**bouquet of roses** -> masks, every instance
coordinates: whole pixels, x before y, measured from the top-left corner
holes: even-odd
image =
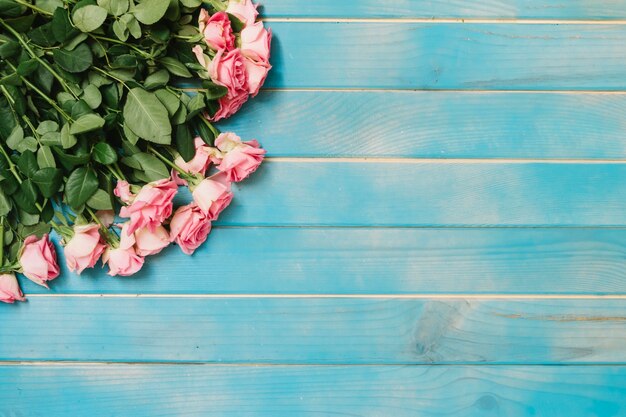
[[[44,287],[61,273],[49,234],[53,230],[61,240],[69,270],[79,273],[102,260],[110,275],[129,276],[141,270],[147,256],[154,255],[173,242],[190,255],[207,239],[212,223],[232,201],[231,184],[241,181],[257,169],[266,153],[255,140],[244,142],[233,133],[220,133],[211,123],[235,114],[250,96],[256,96],[268,73],[271,32],[265,29],[251,0],[155,0],[35,0],[0,0],[0,301],[25,300],[14,273],[20,273]],[[194,200],[182,207],[174,207],[173,199],[181,186],[188,187]]]

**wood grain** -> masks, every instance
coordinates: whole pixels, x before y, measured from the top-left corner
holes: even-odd
[[[98,267],[79,276],[67,271],[60,249],[61,277],[53,282],[49,291],[23,278],[21,287],[30,294],[319,294],[626,294],[626,229],[490,229],[310,228],[215,228],[205,245],[190,259],[176,247],[169,248],[165,253],[150,258],[143,270],[131,279],[109,277]]]
[[[319,0],[307,2],[288,0],[263,0],[263,10],[264,16],[271,17],[308,18],[313,17],[368,18],[444,18],[523,19],[599,19],[606,20],[626,18],[626,2],[622,0],[486,0],[481,1],[461,0],[407,0],[397,1],[363,0],[343,0],[339,2],[332,0]]]
[[[244,138],[259,138],[271,156],[292,157],[407,157],[440,158],[597,159],[626,159],[626,147],[623,139],[626,126],[626,95],[589,94],[473,92],[305,91],[280,90],[264,92],[246,105],[238,116],[220,124],[221,129],[234,131]]]
[[[72,414],[98,417],[127,415],[131,409],[134,416],[168,417],[197,416],[349,416],[376,417],[393,415],[399,417],[502,417],[620,416],[626,405],[626,367],[520,367],[516,366],[480,367],[382,367],[378,366],[336,367],[135,366],[120,365],[116,366],[90,366],[42,367],[14,366],[0,367],[0,414],[10,416],[67,416],[70,409]]]
[[[546,24],[518,25],[499,24],[383,23],[312,23],[272,22],[271,27],[275,34],[272,61],[274,68],[266,82],[265,87],[286,88],[432,89],[493,90],[624,90],[626,86],[626,54],[623,46],[626,41],[626,25],[568,25]]]
[[[458,161],[451,163],[415,160],[406,162],[392,160],[387,162],[338,160],[268,162],[249,180],[238,189],[234,202],[218,221],[219,225],[312,226],[541,226],[622,226],[626,224],[626,183],[622,180],[626,175],[626,163],[527,163]]]
[[[626,363],[626,303],[626,299],[536,300],[449,299],[445,300],[411,299],[274,298],[270,299],[240,298],[218,299],[194,298],[46,298],[33,298],[27,303],[13,307],[1,305],[3,324],[0,328],[0,360],[150,362],[267,363],[298,364],[392,364],[513,363],[525,364]]]

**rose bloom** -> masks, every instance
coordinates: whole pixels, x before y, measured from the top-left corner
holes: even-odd
[[[246,26],[254,23],[258,15],[257,6],[250,0],[230,0],[227,7],[226,12],[231,14],[235,16],[245,24]]]
[[[246,69],[248,73],[248,90],[251,96],[255,97],[264,83],[268,74],[269,70],[272,68],[270,64],[263,62],[256,62],[250,59],[245,58]]]
[[[130,276],[142,269],[145,259],[137,254],[134,246],[136,242],[134,234],[129,232],[131,226],[130,222],[126,222],[122,228],[120,235],[120,241],[118,247],[108,246],[102,257],[104,264],[109,266],[109,276]]]
[[[239,49],[234,49],[228,52],[223,50],[219,50],[213,59],[209,61],[207,56],[203,54],[202,49],[199,45],[196,45],[193,50],[198,60],[207,70],[212,81],[217,84],[226,87],[228,90],[227,94],[218,100],[220,108],[209,120],[216,121],[226,118],[237,112],[247,100],[249,95],[248,76],[244,57]]]
[[[229,182],[238,182],[246,178],[260,166],[266,153],[265,149],[260,149],[259,143],[255,140],[246,142],[242,142],[238,136],[231,132],[227,132],[219,135],[216,139],[215,144],[220,151],[224,154],[222,161],[217,167],[222,173],[223,171],[226,175]]]
[[[269,62],[271,38],[271,30],[266,30],[264,27],[263,22],[257,22],[244,28],[241,33],[241,49],[242,53],[245,57],[257,62]]]
[[[170,179],[164,179],[144,185],[130,205],[122,207],[120,211],[120,216],[130,218],[128,233],[132,234],[138,229],[146,227],[153,231],[156,227],[160,225],[171,215],[173,208],[173,199],[177,192],[178,188],[175,182]]]
[[[175,213],[170,223],[170,237],[172,241],[177,243],[185,254],[192,255],[201,244],[205,242],[211,230],[211,223],[204,212],[195,204],[190,204],[179,208]]]
[[[26,299],[23,294],[20,288],[17,280],[14,274],[5,273],[0,275],[0,302],[9,303],[13,303],[16,301],[25,301]]]
[[[231,185],[223,173],[217,176],[212,178],[207,178],[200,182],[194,189],[192,193],[194,201],[197,205],[207,216],[208,220],[213,221],[217,219],[219,215],[231,202],[234,194],[230,191]]]
[[[204,176],[206,171],[214,158],[216,152],[220,152],[213,148],[209,147],[200,137],[195,137],[195,155],[190,161],[186,161],[179,155],[175,158],[174,163],[184,171],[190,174],[200,174]],[[181,178],[179,174],[176,170],[172,169],[172,178],[177,185],[187,185],[187,181]]]
[[[33,235],[29,236],[25,239],[19,258],[19,261],[22,267],[23,274],[29,279],[38,284],[47,288],[46,282],[54,279],[59,276],[60,270],[57,261],[56,251],[47,234],[40,239]]]
[[[104,251],[106,247],[102,240],[99,230],[99,225],[95,224],[74,226],[74,235],[65,246],[64,251],[68,268],[72,271],[81,274],[87,268],[93,268],[96,263]]]
[[[130,184],[126,181],[122,180],[118,180],[118,181],[114,190],[114,195],[118,197],[123,203],[129,204],[134,199],[135,195],[131,192],[130,188]]]
[[[165,228],[161,225],[156,227],[153,232],[147,228],[142,228],[134,232],[135,244],[136,254],[143,257],[157,254],[159,252],[170,244],[170,239],[169,234]]]
[[[206,9],[201,9],[199,17],[199,31],[203,34],[205,42],[210,49],[217,50],[225,49],[226,51],[232,50],[235,46],[235,39],[228,15],[224,12],[218,12],[211,16],[210,17]]]

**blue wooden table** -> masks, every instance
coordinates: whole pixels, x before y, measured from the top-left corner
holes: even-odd
[[[264,14],[275,35],[272,74],[263,93],[221,129],[233,129],[245,138],[258,137],[271,156],[255,177],[238,188],[235,202],[215,228],[208,243],[190,259],[173,246],[135,278],[112,278],[99,271],[77,277],[65,272],[49,293],[22,280],[30,301],[15,306],[0,305],[0,416],[364,416],[425,417],[626,416],[626,81],[626,0],[315,0],[265,0]]]

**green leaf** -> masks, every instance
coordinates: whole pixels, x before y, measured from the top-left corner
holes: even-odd
[[[120,20],[125,24],[133,38],[138,39],[142,36],[141,26],[133,14],[128,13],[121,16]]]
[[[92,169],[85,167],[79,167],[72,172],[68,178],[65,187],[66,202],[73,208],[76,208],[86,203],[98,189],[98,180],[96,174]]]
[[[71,126],[69,133],[75,135],[97,130],[104,126],[105,120],[101,117],[95,114],[86,114],[77,119]]]
[[[86,86],[81,97],[88,105],[91,109],[95,109],[99,107],[102,101],[102,96],[99,89],[95,86],[90,84]]]
[[[196,94],[192,98],[187,105],[188,114],[187,117],[187,121],[191,120],[191,119],[204,110],[206,106],[203,94]]]
[[[52,20],[52,32],[55,38],[58,42],[62,43],[79,33],[72,25],[69,16],[68,11],[60,7],[55,9]]]
[[[48,132],[41,136],[40,140],[41,144],[49,146],[57,146],[61,145],[61,135],[60,133],[55,131],[56,132]]]
[[[62,0],[37,0],[34,2],[37,7],[46,11],[50,13],[54,13],[54,12],[57,8],[61,8],[65,5],[64,4]]]
[[[50,147],[48,146],[41,146],[37,152],[37,163],[40,168],[56,168],[56,163]]]
[[[117,154],[113,147],[105,142],[99,142],[94,146],[93,151],[93,159],[98,162],[104,165],[108,165],[112,164],[117,161]]]
[[[136,6],[132,12],[138,21],[146,25],[151,25],[159,21],[165,14],[170,4],[170,0],[143,0],[140,4]]]
[[[28,179],[23,181],[20,185],[18,190],[13,196],[16,205],[27,213],[34,215],[40,213],[36,206],[36,203],[38,194],[36,189],[31,179]]]
[[[165,70],[159,70],[146,77],[144,83],[144,87],[149,90],[164,86],[168,83],[169,79],[169,73]]]
[[[228,88],[214,83],[209,81],[206,81],[202,83],[203,88],[205,88],[205,95],[208,100],[213,100],[218,99],[224,96],[228,93]]]
[[[112,28],[114,33],[118,39],[122,41],[126,41],[128,38],[129,34],[129,30],[127,25],[121,20],[117,20],[112,24]]]
[[[75,101],[72,105],[71,110],[71,117],[75,120],[81,117],[82,116],[93,113],[92,109],[89,106],[85,100],[81,99],[77,100],[79,101]]]
[[[177,126],[175,135],[176,147],[182,158],[187,162],[191,160],[195,155],[196,151],[195,147],[194,138],[187,124],[182,124]]]
[[[21,76],[27,77],[28,76],[34,72],[39,66],[39,62],[35,59],[34,58],[29,60],[21,62],[18,66],[17,69],[17,73]]]
[[[15,150],[17,149],[20,143],[24,138],[24,132],[22,127],[18,125],[16,125],[11,132],[11,133],[7,139],[6,142],[7,145],[10,149]]]
[[[119,16],[127,12],[129,8],[129,0],[98,0],[97,2],[99,6],[107,10],[108,13],[114,16]]]
[[[106,191],[102,189],[98,189],[87,202],[88,206],[96,210],[113,210],[113,205],[110,194]]]
[[[235,16],[229,13],[228,12],[228,17],[230,21],[232,29],[234,33],[240,33],[243,29],[245,27],[245,23],[243,22]]]
[[[18,160],[17,159],[17,164],[21,172],[29,178],[33,176],[35,172],[39,169],[36,158],[34,152],[27,150],[21,154]]]
[[[40,122],[37,127],[36,131],[39,135],[43,135],[50,132],[54,132],[58,131],[59,126],[58,125],[55,121],[47,120]]]
[[[25,226],[33,226],[39,223],[40,218],[38,214],[30,214],[25,211],[21,209],[18,209],[18,216],[20,225]],[[15,241],[11,246],[9,252],[15,256],[19,250],[21,246],[19,241]]]
[[[202,0],[181,0],[182,5],[188,8],[194,8],[194,9],[198,7],[202,4]]]
[[[33,29],[27,33],[27,37],[34,43],[40,46],[45,47],[50,47],[55,45],[56,40],[52,31],[52,21],[47,23]]]
[[[34,20],[37,16],[36,14],[32,14],[28,15],[21,16],[9,19],[5,19],[5,23],[10,26],[18,32],[20,33],[25,32],[31,28]]]
[[[91,32],[99,28],[104,22],[106,20],[107,12],[104,8],[94,5],[87,5],[73,11],[72,18],[74,24],[79,30],[86,33]]]
[[[56,194],[60,189],[63,183],[63,172],[59,169],[52,167],[47,167],[39,170],[35,173],[32,179],[39,189],[45,198],[50,198]]]
[[[185,78],[191,78],[192,75],[184,64],[178,60],[172,57],[164,57],[159,60],[159,63],[163,65],[168,71],[174,75]]]
[[[133,88],[128,92],[126,104],[124,106],[123,112],[125,123],[134,133],[145,140],[160,144],[171,144],[171,127],[168,116],[167,110],[154,93],[148,92],[141,88]]]
[[[88,38],[88,35],[85,33],[80,32],[80,33],[66,43],[65,47],[63,47],[67,50],[71,50],[70,51],[74,49],[85,40]]]
[[[18,54],[22,50],[18,42],[12,41],[7,40],[3,39],[4,43],[0,43],[0,59],[4,59],[12,57]]]
[[[165,89],[160,89],[156,91],[155,90],[155,94],[159,100],[166,108],[170,117],[173,117],[178,110],[181,106],[181,102],[177,96],[173,93]]]
[[[196,119],[192,123],[197,133],[203,140],[207,145],[212,146],[214,145],[215,135],[213,132],[203,121]]]
[[[0,217],[3,217],[9,214],[11,210],[12,206],[11,200],[7,197],[1,187],[0,190]],[[4,243],[9,243],[11,242],[6,242],[6,238]]]
[[[61,146],[65,149],[71,148],[72,147],[77,143],[77,139],[74,135],[70,133],[70,126],[69,124],[65,124],[62,128],[60,134]]]
[[[23,6],[12,0],[0,0],[0,16],[15,17],[19,16],[24,13],[27,8]]]
[[[132,156],[141,166],[142,171],[144,175],[150,182],[169,177],[170,173],[166,165],[155,156],[147,153],[137,153]]]
[[[53,52],[53,56],[56,64],[60,66],[63,69],[71,73],[80,73],[90,68],[93,62],[93,56],[90,48],[86,43],[82,43],[72,50],[62,49],[55,49]]]

